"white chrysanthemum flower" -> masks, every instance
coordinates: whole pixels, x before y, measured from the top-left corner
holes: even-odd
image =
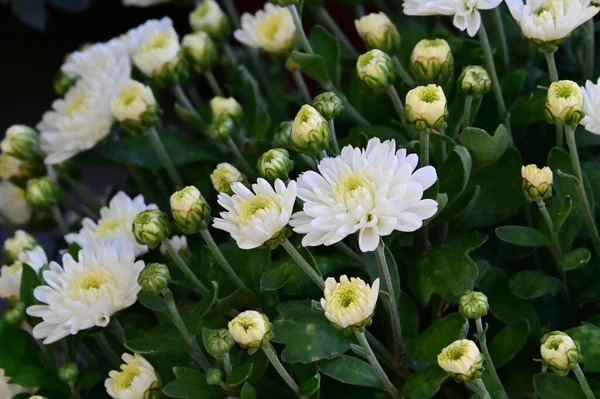
[[[16,384],[9,383],[10,378],[5,375],[4,369],[0,369],[0,399],[11,399],[15,396],[21,393],[34,393],[36,389],[28,389]]]
[[[34,250],[21,252],[18,257],[18,260],[9,266],[3,266],[0,269],[0,298],[11,299],[19,299],[20,295],[20,289],[23,267],[24,263],[28,264],[37,273],[42,267],[48,263],[47,257],[42,247],[38,246],[33,249]]]
[[[585,87],[581,87],[584,99],[583,108],[585,116],[579,123],[589,132],[600,136],[600,78],[596,84],[590,81],[586,81]]]
[[[179,59],[180,45],[177,33],[172,26],[151,25],[146,32],[146,36],[133,56],[133,61],[136,67],[144,74],[149,77],[162,72],[165,68],[176,64]]]
[[[148,250],[148,246],[136,244],[132,229],[132,225],[133,221],[138,214],[149,209],[158,209],[155,204],[146,205],[143,195],[139,195],[132,199],[121,191],[114,196],[110,201],[108,205],[100,209],[100,219],[96,222],[88,218],[84,218],[82,222],[82,229],[77,233],[72,233],[65,236],[65,240],[69,243],[76,243],[82,248],[88,248],[98,242],[108,242],[114,240],[125,240],[132,241],[135,245],[135,255],[138,256],[145,254]]]
[[[171,1],[172,0],[122,0],[123,5],[125,6],[146,7],[164,3]]]
[[[32,267],[36,272],[40,270],[44,265],[48,264],[48,259],[46,254],[43,248],[38,245],[34,249],[20,253],[18,257],[19,261]]]
[[[231,187],[234,193],[233,197],[221,192],[218,197],[218,202],[226,211],[220,213],[221,218],[214,218],[213,227],[229,232],[241,249],[251,249],[259,247],[279,233],[288,224],[296,198],[296,182],[292,181],[287,186],[278,178],[274,183],[274,189],[265,179],[259,178],[256,184],[251,185],[254,193],[241,183],[234,183]]]
[[[6,153],[0,153],[0,177],[7,180],[15,176],[19,175],[19,170],[21,165],[23,161],[20,160]]]
[[[93,81],[99,79],[112,79],[119,83],[130,76],[131,72],[130,62],[128,61],[127,48],[119,40],[115,39],[108,42],[95,44],[74,52],[67,57],[66,61],[61,67],[61,71],[73,78],[81,78],[89,81]],[[119,86],[114,83],[110,86]]]
[[[22,230],[17,230],[13,236],[5,240],[4,245],[4,250],[10,260],[16,260],[20,254],[22,252],[34,249],[38,245],[37,240],[26,232]]]
[[[146,21],[146,22],[136,27],[131,29],[117,39],[126,49],[128,54],[132,58],[146,40],[157,32],[165,32],[173,27],[173,22],[169,17],[165,17],[159,20],[154,19]]]
[[[480,377],[483,366],[483,358],[476,344],[473,341],[466,339],[455,341],[443,349],[437,358],[438,365],[443,369],[457,378],[463,381],[473,380]]]
[[[122,122],[130,120],[138,122],[142,120],[144,115],[151,112],[156,106],[156,101],[151,88],[141,83],[131,79],[124,81],[122,87],[119,89],[118,94],[111,102],[111,110],[114,116],[117,120]]]
[[[364,327],[365,323],[368,323],[374,311],[378,298],[380,281],[376,279],[371,287],[361,279],[353,277],[349,279],[346,275],[341,275],[339,283],[332,277],[327,278],[325,282],[324,298],[321,298],[321,305],[329,321],[343,329],[354,326],[357,327]]]
[[[373,251],[379,244],[380,236],[387,236],[395,230],[409,232],[419,229],[425,220],[433,216],[437,210],[437,202],[430,199],[422,199],[423,192],[437,181],[437,172],[431,165],[415,170],[419,157],[415,154],[407,155],[406,149],[396,150],[395,140],[382,142],[377,138],[371,138],[365,150],[348,146],[344,147],[340,156],[323,159],[318,166],[319,173],[312,171],[304,172],[298,179],[298,197],[304,201],[303,211],[294,214],[290,223],[298,234],[306,234],[302,242],[303,246],[333,245],[352,233],[359,232],[359,245],[362,252]]]
[[[204,31],[214,38],[220,38],[228,34],[229,30],[229,23],[227,17],[215,0],[203,0],[189,15],[189,21],[190,25],[194,31]]]
[[[238,41],[248,46],[260,49],[268,53],[279,54],[288,52],[293,47],[296,37],[296,30],[291,13],[287,8],[277,6],[270,3],[265,3],[264,10],[258,10],[255,15],[244,13],[241,19],[242,28],[235,31],[234,36]]]
[[[578,346],[569,335],[560,331],[553,331],[542,338],[542,344],[540,348],[540,352],[545,363],[553,372],[564,376],[568,374],[570,370],[574,369],[580,360],[580,354]]]
[[[0,181],[0,215],[12,223],[19,225],[27,223],[31,217],[31,209],[25,199],[25,191],[7,181]]]
[[[109,377],[105,381],[105,387],[108,393],[112,398],[119,399],[145,399],[145,392],[154,384],[159,380],[152,365],[143,357],[135,352],[134,355],[128,353],[124,353],[121,358],[125,363],[120,365],[120,371],[115,370],[109,371]]]
[[[525,37],[532,40],[537,43],[554,43],[559,42],[570,35],[575,29],[596,15],[600,9],[591,5],[589,0],[525,0],[526,4],[521,0],[505,0],[513,17],[516,21]]]
[[[174,236],[169,239],[168,240],[178,254],[180,251],[184,251],[188,249],[188,244],[187,239],[185,235],[181,235],[177,236]],[[160,247],[160,251],[163,255],[167,255],[168,251],[165,244],[163,242]]]
[[[266,315],[253,310],[249,310],[241,313],[228,323],[229,332],[235,341],[242,347],[259,347],[266,335],[270,333],[271,329],[270,323]]]
[[[453,25],[462,31],[466,31],[472,37],[476,35],[481,25],[481,15],[479,11],[492,9],[498,6],[503,0],[430,0],[426,1],[420,0],[405,0],[403,4],[405,14],[415,16],[424,16],[443,15],[454,16]]]
[[[220,163],[211,174],[210,177],[212,183],[215,190],[220,193],[225,193],[229,195],[233,195],[233,191],[231,189],[232,184],[237,182],[244,183],[246,180],[245,176],[234,166],[228,163]]]
[[[138,275],[145,266],[143,261],[135,261],[133,242],[129,240],[122,240],[109,243],[100,244],[79,252],[77,262],[69,253],[62,257],[63,267],[55,262],[50,262],[50,269],[43,273],[44,280],[48,285],[38,286],[34,291],[35,298],[46,305],[32,305],[27,310],[27,314],[44,319],[33,328],[33,336],[37,339],[44,339],[44,344],[49,344],[69,335],[75,335],[81,330],[97,327],[107,327],[113,314],[134,304],[141,289],[137,281]]]

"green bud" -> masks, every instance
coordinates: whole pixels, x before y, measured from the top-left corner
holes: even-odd
[[[548,123],[555,124],[561,126],[565,125],[573,127],[577,125],[584,115],[583,108],[584,97],[581,88],[574,82],[566,80],[556,82],[552,83],[548,91],[545,107],[545,115]]]
[[[579,347],[575,341],[568,335],[560,331],[554,331],[543,336],[541,340],[542,344],[540,350],[544,364],[553,372],[562,376],[568,375],[569,371],[575,369],[580,360],[580,354]]]
[[[191,67],[198,73],[202,73],[213,68],[217,61],[218,55],[216,45],[207,33],[202,31],[198,31],[184,36],[182,43],[183,52]]]
[[[289,152],[285,149],[280,148],[276,149],[272,149],[262,154],[258,161],[257,166],[260,176],[272,182],[278,179],[285,181],[289,180],[289,174],[294,167],[294,163],[289,156]]]
[[[274,336],[271,323],[266,315],[256,311],[250,310],[241,313],[228,323],[229,332],[235,341],[243,348],[248,350],[249,354],[253,354]]]
[[[327,122],[323,117],[316,109],[309,105],[303,105],[294,120],[292,127],[292,131],[290,136],[289,145],[292,149],[299,153],[310,155],[315,155],[321,151],[328,148],[330,139],[330,130]]]
[[[193,186],[188,186],[174,193],[170,198],[170,203],[173,217],[178,227],[184,232],[188,234],[193,234],[205,229],[210,225],[211,220],[210,211],[210,207],[205,199],[197,188]]]
[[[163,289],[167,288],[168,284],[171,279],[170,273],[168,268],[166,265],[158,263],[151,263],[146,265],[144,269],[140,273],[138,277],[138,282],[144,292],[155,294],[159,294]]]
[[[464,94],[476,97],[481,97],[489,92],[491,85],[491,80],[485,68],[478,66],[468,66],[464,68],[458,80],[459,86],[461,90]]]
[[[170,222],[167,214],[158,210],[147,210],[137,214],[132,224],[132,230],[138,244],[143,245],[148,245],[149,249],[154,249],[160,245],[160,243],[168,237],[170,232]]]
[[[464,317],[468,319],[479,319],[487,315],[489,308],[488,300],[486,295],[480,292],[474,291],[468,291],[459,299],[459,313]]]
[[[454,79],[454,62],[452,53],[449,45],[445,39],[434,39],[432,40],[421,40],[414,48],[411,55],[411,62],[410,69],[415,79],[421,84],[435,83],[440,85],[444,85]]]
[[[50,207],[56,203],[60,190],[59,185],[48,177],[41,177],[39,178],[30,179],[27,183],[25,196],[28,203],[32,208],[41,209],[45,209]]]
[[[214,39],[219,40],[229,35],[229,20],[216,1],[212,0],[204,0],[189,14],[189,23],[194,31],[204,31]]]
[[[289,56],[286,60],[285,64],[286,68],[287,69],[292,72],[296,72],[301,71],[302,68],[300,64],[295,61],[290,57]]]
[[[59,70],[55,75],[53,79],[53,88],[55,93],[60,97],[64,96],[73,85],[75,84],[76,80],[70,77],[61,70]]]
[[[228,163],[220,163],[211,174],[210,178],[214,188],[218,193],[224,193],[229,195],[233,195],[233,192],[231,188],[232,184],[239,182],[246,185],[247,184],[247,180],[246,176],[242,174],[239,170],[232,165]]]
[[[312,105],[325,119],[330,120],[338,116],[344,109],[343,104],[341,100],[335,93],[331,92],[325,92],[316,96],[313,100]]]
[[[27,306],[22,302],[15,302],[7,309],[3,316],[3,321],[11,325],[20,325],[23,320],[25,319],[26,311]]]
[[[33,129],[24,125],[14,125],[6,130],[5,137],[0,144],[0,148],[3,152],[12,156],[20,160],[26,160],[36,158],[40,155],[40,141],[38,133]]]
[[[215,358],[219,359],[225,354],[229,353],[230,349],[234,346],[236,342],[231,335],[227,329],[221,329],[217,330],[212,330],[208,336],[206,348],[209,353]]]
[[[61,366],[58,371],[59,378],[63,381],[67,382],[71,381],[75,381],[77,379],[79,372],[77,365],[74,363],[66,363]]]
[[[276,147],[285,148],[289,148],[289,144],[291,132],[292,131],[293,121],[284,121],[286,122],[281,122],[275,131],[273,137],[273,143]]]
[[[214,117],[209,128],[209,134],[212,139],[216,141],[225,141],[229,139],[233,133],[235,129],[235,123],[234,119],[227,115],[223,114]]]
[[[220,385],[221,382],[223,378],[223,373],[220,369],[216,368],[210,368],[207,373],[206,378],[206,380],[207,384],[212,385]]]
[[[359,78],[368,86],[374,90],[379,91],[383,91],[393,84],[395,80],[395,67],[392,60],[389,55],[378,49],[374,49],[360,56],[359,56],[356,67]]]
[[[160,378],[157,374],[158,381],[154,381],[146,391],[144,392],[143,399],[162,399],[166,397],[163,392],[162,382],[161,384],[160,379]]]

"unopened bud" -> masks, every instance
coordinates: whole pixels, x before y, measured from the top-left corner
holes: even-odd
[[[229,23],[227,17],[215,0],[204,0],[189,14],[189,23],[194,31],[203,31],[210,35],[213,39],[218,40],[226,37],[229,33]]]
[[[149,249],[154,249],[159,246],[161,242],[165,240],[169,236],[170,230],[170,222],[167,214],[158,210],[147,210],[136,215],[132,224],[132,230],[137,243],[141,245],[148,245]]]
[[[454,377],[456,380],[464,382],[474,380],[480,378],[483,370],[483,358],[478,348],[474,342],[467,339],[455,341],[442,350],[442,352],[438,355],[437,360],[439,366]]]
[[[313,100],[312,105],[325,119],[330,120],[338,116],[344,109],[343,104],[341,100],[335,93],[331,92],[325,92],[316,96]]]
[[[144,269],[140,273],[138,277],[138,282],[144,292],[155,294],[159,294],[163,289],[167,288],[168,284],[171,279],[170,273],[168,268],[166,265],[158,263],[151,263],[146,265]]]
[[[360,79],[369,87],[377,91],[381,91],[386,89],[394,83],[395,79],[395,67],[392,60],[389,55],[380,50],[374,49],[360,56],[359,57],[357,63],[357,72]]]
[[[232,97],[228,98],[217,96],[210,100],[210,107],[213,117],[224,115],[231,117],[236,123],[240,123],[243,113],[242,107],[236,99]]]
[[[272,149],[262,154],[258,161],[257,166],[260,176],[272,182],[278,179],[285,181],[289,180],[289,174],[294,167],[294,161],[290,159],[289,152],[285,149],[280,148],[276,149]]]
[[[38,133],[33,129],[24,125],[14,125],[6,130],[5,136],[0,145],[2,152],[20,160],[26,160],[36,158],[40,153],[40,141]]]
[[[486,69],[480,66],[468,66],[464,68],[458,80],[460,88],[464,94],[476,97],[481,97],[489,92],[491,85],[491,80]]]
[[[208,227],[211,221],[210,211],[210,207],[205,199],[197,188],[193,186],[188,186],[174,193],[170,198],[170,203],[173,217],[175,222],[182,231],[188,234],[196,233]]]
[[[289,144],[291,132],[292,131],[293,121],[286,121],[280,123],[276,129],[273,136],[273,143],[276,147],[283,148],[289,148]]]
[[[231,335],[227,329],[220,329],[211,331],[208,337],[207,342],[207,351],[214,357],[219,359],[225,354],[229,353],[230,349],[234,346],[236,342]]]
[[[584,116],[583,107],[584,100],[582,90],[575,82],[564,80],[552,83],[548,91],[545,108],[545,115],[548,122],[554,124],[561,126],[565,125],[575,127]]]
[[[229,332],[236,342],[243,348],[248,350],[251,354],[258,350],[262,345],[273,337],[273,334],[271,328],[271,323],[266,315],[256,311],[249,310],[241,313],[228,323]]]
[[[231,184],[238,182],[245,184],[247,182],[247,178],[236,168],[232,165],[228,163],[220,163],[210,175],[211,181],[215,190],[219,193],[224,193],[229,195],[233,195],[233,191],[231,189]]]
[[[125,128],[134,133],[142,133],[149,128],[157,125],[160,120],[161,111],[156,101],[151,88],[139,82],[129,79],[121,88],[121,90],[117,97],[113,99],[111,106],[112,114]]]
[[[77,379],[79,372],[77,365],[74,363],[66,363],[59,368],[58,373],[60,379],[65,382],[74,381]]]
[[[479,319],[487,315],[489,308],[488,300],[486,295],[480,292],[474,291],[469,291],[460,298],[459,303],[459,313],[464,317],[468,319]]]
[[[23,230],[17,230],[13,236],[13,237],[6,239],[4,243],[4,250],[10,262],[16,261],[21,253],[27,251],[32,250],[39,245],[36,239]]]
[[[553,175],[552,170],[548,167],[538,168],[534,163],[526,166],[522,166],[521,172],[523,193],[527,200],[534,201],[543,200],[550,197],[552,194],[553,180]]]
[[[56,203],[60,190],[59,185],[48,177],[41,177],[39,178],[31,179],[27,182],[26,189],[26,194],[25,194],[27,203],[33,208],[40,209],[44,209],[48,208]]]
[[[380,12],[381,13],[371,13],[355,21],[355,26],[364,43],[368,49],[378,49],[391,54],[395,53],[400,43],[400,37],[396,27],[384,13]]]
[[[447,103],[445,95],[441,87],[433,84],[431,85],[418,87],[408,92],[406,99],[406,111],[407,121],[414,126],[416,130],[421,131],[431,129],[439,129],[444,127],[447,114]]]
[[[562,376],[566,376],[570,371],[576,368],[577,364],[580,360],[580,352],[577,343],[573,341],[571,337],[563,332],[559,331],[554,331],[542,337],[542,344],[540,350],[544,362],[551,371]]]
[[[182,46],[184,54],[189,63],[196,72],[201,73],[213,68],[217,61],[217,48],[214,42],[206,32],[198,31],[184,36],[182,42]]]
[[[235,129],[236,125],[234,119],[227,115],[223,114],[214,117],[209,128],[209,134],[212,139],[216,141],[225,141],[229,139],[233,133]]]
[[[421,40],[414,48],[411,55],[411,63],[410,67],[413,77],[420,83],[435,83],[443,85],[451,79],[454,79],[454,62],[452,53],[449,45],[445,39],[434,39],[432,40]]]
[[[20,325],[25,318],[26,312],[26,307],[25,303],[21,302],[15,302],[6,310],[3,316],[3,321],[11,325]]]
[[[207,384],[212,385],[219,385],[222,381],[223,377],[223,373],[220,369],[216,368],[210,368],[207,373],[206,378],[206,380]]]
[[[294,120],[290,137],[289,144],[292,149],[299,153],[311,155],[315,155],[319,152],[328,148],[330,139],[330,130],[327,122],[321,114],[316,109],[309,105],[303,105]]]

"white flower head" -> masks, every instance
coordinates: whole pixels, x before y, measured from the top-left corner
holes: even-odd
[[[396,26],[393,24],[385,13],[380,12],[378,13],[371,13],[355,21],[355,26],[357,31],[368,48],[371,49],[377,48],[385,52],[393,53],[399,45],[400,39]]]
[[[241,313],[229,322],[228,325],[229,332],[233,338],[241,347],[253,349],[260,347],[264,339],[268,339],[272,337],[270,322],[266,315],[253,310],[249,310]]]
[[[218,197],[218,203],[226,210],[220,213],[221,218],[214,218],[213,227],[229,232],[241,249],[251,249],[259,247],[268,241],[276,238],[288,224],[296,198],[296,182],[290,181],[286,188],[285,182],[277,179],[272,187],[265,179],[259,178],[256,184],[252,184],[252,191],[241,183],[234,183],[231,187],[234,193],[233,197],[221,192]]]
[[[177,33],[172,26],[151,26],[146,33],[146,36],[133,56],[133,62],[138,69],[148,77],[152,77],[157,74],[162,74],[165,70],[174,66],[179,62],[180,45]]]
[[[31,210],[25,198],[25,191],[18,187],[7,181],[0,181],[0,215],[14,224],[21,225],[27,223],[31,217]]]
[[[525,5],[523,0],[505,0],[513,17],[521,29],[523,35],[537,44],[546,44],[555,45],[561,42],[565,38],[572,34],[575,29],[586,22],[597,14],[600,8],[596,7],[590,5],[590,0],[525,0]]]
[[[173,27],[173,22],[169,17],[165,17],[159,20],[155,19],[146,21],[146,22],[136,27],[131,29],[123,35],[116,40],[125,47],[130,58],[134,56],[145,41],[158,32],[164,32]]]
[[[581,87],[584,100],[583,105],[584,117],[579,123],[589,132],[600,136],[600,78],[596,84],[590,81],[586,81],[585,87]]]
[[[418,131],[424,130],[441,128],[444,124],[448,113],[447,108],[447,100],[441,87],[434,84],[424,86],[420,86],[409,91],[406,97],[406,111],[407,121],[415,127]]]
[[[210,107],[213,117],[216,117],[220,115],[226,115],[231,117],[235,120],[239,122],[242,116],[243,111],[241,106],[235,98],[231,97],[225,98],[226,97],[215,96],[210,101]]]
[[[129,240],[135,243],[135,254],[137,256],[143,255],[148,251],[148,247],[144,245],[140,245],[135,242],[135,238],[132,232],[132,223],[136,216],[141,212],[150,209],[158,209],[155,204],[146,205],[143,195],[139,195],[132,199],[123,192],[119,192],[110,200],[109,205],[100,209],[100,219],[96,222],[88,218],[84,218],[82,222],[82,229],[77,233],[72,233],[65,236],[65,240],[69,243],[76,243],[82,248],[88,248],[100,242],[108,242],[114,240]]]
[[[111,109],[114,116],[117,120],[122,122],[127,120],[136,121],[142,121],[143,115],[154,110],[156,106],[156,101],[151,88],[141,83],[131,79],[129,79],[124,82],[119,91],[117,96],[111,101]]]
[[[437,358],[438,365],[447,372],[451,374],[456,378],[463,381],[469,381],[480,377],[483,369],[483,358],[477,346],[472,340],[465,339],[455,341],[443,349]]]
[[[561,80],[551,84],[548,90],[545,106],[545,112],[546,120],[550,123],[560,125],[566,125],[575,127],[583,117],[584,107],[584,96],[581,88],[575,82],[567,80]]]
[[[135,261],[133,242],[129,240],[118,240],[111,243],[99,243],[90,249],[80,250],[77,261],[69,254],[65,254],[62,259],[63,267],[55,262],[50,262],[50,270],[43,271],[43,278],[47,285],[38,286],[34,291],[34,297],[45,305],[31,305],[27,310],[27,314],[44,319],[33,328],[33,336],[37,339],[44,339],[44,344],[49,344],[69,335],[76,335],[79,331],[95,327],[106,327],[115,313],[134,304],[141,289],[137,281],[138,276],[144,267],[144,261]]]
[[[580,359],[580,354],[578,346],[569,335],[560,331],[554,331],[542,337],[542,343],[540,350],[543,360],[553,372],[564,376],[568,374],[570,370],[575,368]]]
[[[4,243],[4,250],[10,260],[16,260],[21,252],[31,250],[38,246],[37,240],[26,232],[22,230],[17,230],[14,235],[10,238],[6,239]]]
[[[34,393],[35,389],[26,388],[16,384],[9,383],[10,379],[5,373],[4,369],[0,369],[0,399],[11,399],[15,396],[21,393]]]
[[[522,178],[526,180],[530,184],[536,187],[538,187],[544,184],[547,185],[553,185],[553,174],[551,169],[547,166],[540,169],[535,164],[531,164],[526,166],[522,166],[521,173]]]
[[[23,270],[23,264],[27,264],[37,273],[42,267],[48,263],[47,257],[42,247],[36,246],[34,249],[21,252],[18,257],[18,260],[9,266],[2,266],[0,269],[0,298],[11,299],[19,299],[22,274]]]
[[[113,398],[118,399],[144,399],[146,391],[152,388],[158,382],[158,378],[152,365],[143,357],[136,353],[132,355],[128,353],[124,353],[121,358],[124,362],[120,367],[120,371],[115,370],[109,371],[109,378],[106,379],[104,384],[108,394]]]
[[[234,37],[240,42],[251,47],[257,48],[268,53],[277,54],[287,53],[293,47],[296,37],[296,30],[291,13],[288,9],[274,5],[270,3],[266,3],[263,11],[259,9],[255,15],[244,13],[241,19],[242,29],[235,30]]]
[[[212,37],[219,39],[229,34],[229,23],[225,14],[215,0],[204,0],[196,7],[194,11],[189,14],[189,21],[190,25],[194,31],[204,31]]]
[[[122,0],[123,5],[125,6],[146,7],[164,3],[171,1],[172,0]]]
[[[318,166],[319,173],[312,171],[304,172],[298,179],[298,197],[304,201],[303,210],[294,214],[290,223],[296,233],[306,234],[302,241],[303,246],[332,245],[357,232],[360,249],[364,252],[373,251],[379,244],[380,236],[387,236],[395,230],[409,232],[419,229],[425,219],[432,217],[436,213],[438,205],[436,201],[422,198],[425,190],[433,185],[437,178],[436,170],[431,166],[426,166],[415,171],[418,161],[418,155],[412,154],[408,155],[406,149],[396,150],[395,140],[380,142],[379,138],[372,138],[365,149],[355,148],[348,146],[343,148],[340,156],[323,159]]]
[[[350,327],[362,330],[365,326],[369,324],[377,302],[379,291],[379,278],[374,281],[372,287],[365,283],[362,279],[353,277],[349,279],[346,275],[342,275],[338,283],[334,278],[330,277],[325,281],[324,298],[321,299],[321,305],[329,321],[339,328],[345,329]]]
[[[237,182],[244,183],[246,182],[246,177],[234,166],[228,163],[220,163],[210,175],[211,181],[215,190],[220,193],[224,193],[229,195],[233,195],[233,192],[231,188],[232,184]]]
[[[179,253],[182,251],[186,251],[188,248],[188,244],[187,239],[185,235],[180,235],[178,236],[174,236],[167,240],[171,243],[171,244],[177,253]],[[167,255],[168,251],[164,243],[160,245],[160,251],[163,255]]]

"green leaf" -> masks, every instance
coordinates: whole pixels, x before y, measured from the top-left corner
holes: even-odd
[[[186,320],[186,324],[193,333],[198,331],[202,326],[204,317],[208,311],[212,309],[218,299],[219,286],[215,281],[211,281],[211,286],[210,290],[202,299],[196,306],[193,312],[190,316],[188,320]]]
[[[362,360],[351,356],[343,355],[333,360],[325,361],[321,361],[317,363],[318,370],[329,377],[347,384],[383,389],[382,384],[370,365]]]
[[[571,197],[566,195],[560,209],[556,215],[553,219],[553,221],[556,231],[560,231],[561,228],[569,216],[571,212],[572,208],[572,202]]]
[[[407,346],[407,352],[412,355],[417,362],[425,365],[430,364],[435,364],[437,360],[437,356],[441,351],[444,348],[454,341],[465,337],[468,330],[468,321],[464,317],[457,313],[453,313],[442,318],[436,321],[432,324],[421,334],[415,339],[409,342]]]
[[[460,143],[469,150],[472,156],[474,166],[478,169],[491,165],[498,161],[506,151],[509,145],[510,135],[507,129],[504,125],[499,125],[493,137],[483,129],[473,128],[468,128],[460,134],[459,139]]]
[[[260,281],[265,269],[269,268],[271,261],[271,250],[268,248],[260,248],[249,250],[240,249],[233,241],[228,243],[219,245],[219,249],[223,252],[233,268],[242,280],[251,291],[256,292],[260,292]]]
[[[542,399],[584,399],[586,398],[577,382],[567,377],[560,376],[553,373],[542,373],[534,376],[534,383],[535,389]]]
[[[574,212],[583,217],[582,211],[583,207],[577,187],[577,183],[567,177],[561,176],[558,172],[560,171],[567,174],[574,175],[574,171],[571,162],[569,153],[562,149],[557,147],[553,147],[548,156],[548,163],[554,175],[553,186],[560,199],[563,200],[566,196],[570,196],[573,200],[574,205],[573,206]],[[593,190],[584,174],[584,184],[587,197],[592,209],[594,209],[594,201]]]
[[[240,399],[256,399],[256,391],[252,385],[248,382],[246,382],[242,388],[240,392]]]
[[[281,355],[283,361],[287,363],[308,363],[338,357],[348,350],[353,337],[344,334],[343,331],[334,328],[323,313],[312,312],[310,300],[284,302],[277,306],[278,316],[273,322],[274,342],[281,343],[286,346]]]
[[[580,346],[580,351],[583,361],[585,372],[600,372],[600,327],[589,323],[584,322],[581,326],[567,330],[566,333],[574,339]]]
[[[80,376],[78,378],[76,382],[75,387],[78,391],[85,390],[89,389],[96,385],[101,381],[97,373],[92,371],[86,371]]]
[[[547,93],[545,90],[537,90],[532,93],[529,93],[521,97],[511,105],[510,109],[511,115],[511,124],[513,128],[532,124],[532,123],[545,121],[545,117],[544,112]]]
[[[303,73],[312,78],[321,84],[326,84],[329,80],[328,73],[324,58],[321,55],[307,54],[296,51],[293,51],[290,57],[292,61],[299,65]]]
[[[419,328],[419,312],[416,305],[408,294],[402,291],[400,294],[398,309],[400,315],[402,335],[407,341],[418,336]]]
[[[428,399],[434,397],[439,390],[444,381],[449,377],[449,374],[438,366],[434,365],[424,369],[418,370],[409,375],[402,388],[402,395],[412,399]]]
[[[37,363],[37,346],[29,334],[15,326],[4,323],[0,323],[0,342],[5,343],[0,351],[0,369],[4,369],[4,375],[11,376],[18,372],[19,369],[29,364]]]
[[[161,296],[145,292],[139,292],[138,295],[138,300],[142,305],[151,310],[167,314],[170,314],[166,303]]]
[[[250,132],[249,137],[256,139],[264,139],[270,131],[271,121],[271,117],[267,111],[260,111],[257,116],[254,124]]]
[[[589,250],[585,248],[577,248],[567,253],[562,256],[559,262],[561,266],[564,270],[574,270],[583,267],[587,265],[591,259],[591,254]]]
[[[529,324],[524,320],[517,321],[518,322],[506,325],[491,341],[488,345],[489,352],[495,366],[498,369],[513,359],[522,349],[526,344],[529,334]]]
[[[309,41],[314,52],[322,57],[326,68],[329,79],[335,85],[337,85],[339,81],[339,45],[336,39],[330,35],[322,26],[316,26],[311,31]]]
[[[217,392],[217,389],[207,384],[205,374],[197,370],[184,367],[174,367],[173,371],[177,378],[176,380],[169,383],[164,387],[163,392],[170,397],[174,398],[189,399],[194,399],[204,397],[209,398]]]
[[[465,147],[461,146],[456,146],[444,163],[439,175],[439,191],[447,193],[450,201],[456,199],[464,190],[468,183],[471,172],[472,165],[471,156]]]
[[[40,280],[36,272],[27,264],[23,264],[22,269],[22,273],[20,289],[20,301],[24,303],[27,307],[35,304],[36,300],[33,293],[36,287],[40,285]]]
[[[531,299],[540,297],[546,295],[555,295],[561,290],[561,283],[559,279],[548,275],[540,271],[526,270],[513,275],[510,280],[509,285],[511,292],[518,297],[525,299]]]
[[[236,367],[233,369],[230,375],[228,375],[226,381],[227,385],[236,386],[241,384],[245,382],[250,376],[252,372],[253,367],[253,363],[247,363]]]
[[[389,126],[371,125],[359,126],[351,128],[348,132],[347,136],[339,140],[340,147],[348,145],[352,145],[356,147],[366,147],[368,140],[374,137],[378,137],[382,141],[395,139],[397,143],[402,145],[408,143],[399,133],[399,131]]]
[[[320,385],[321,377],[319,373],[316,373],[314,376],[307,381],[302,384],[299,394],[302,396],[306,396],[307,397],[312,395],[319,389]]]
[[[70,391],[66,383],[60,380],[58,376],[48,370],[39,364],[31,363],[20,368],[18,372],[13,375],[10,381],[11,383],[20,385],[27,388],[46,389],[53,391],[58,391],[63,393],[67,393]]]
[[[168,352],[183,353],[189,352],[189,347],[178,331],[175,326],[169,323],[158,327],[152,330],[148,330],[126,329],[125,334],[126,336],[125,347],[133,351],[144,354]]]
[[[515,245],[525,247],[547,247],[551,246],[551,241],[546,235],[535,229],[524,226],[504,226],[496,228],[495,232],[497,237],[504,242]]]

